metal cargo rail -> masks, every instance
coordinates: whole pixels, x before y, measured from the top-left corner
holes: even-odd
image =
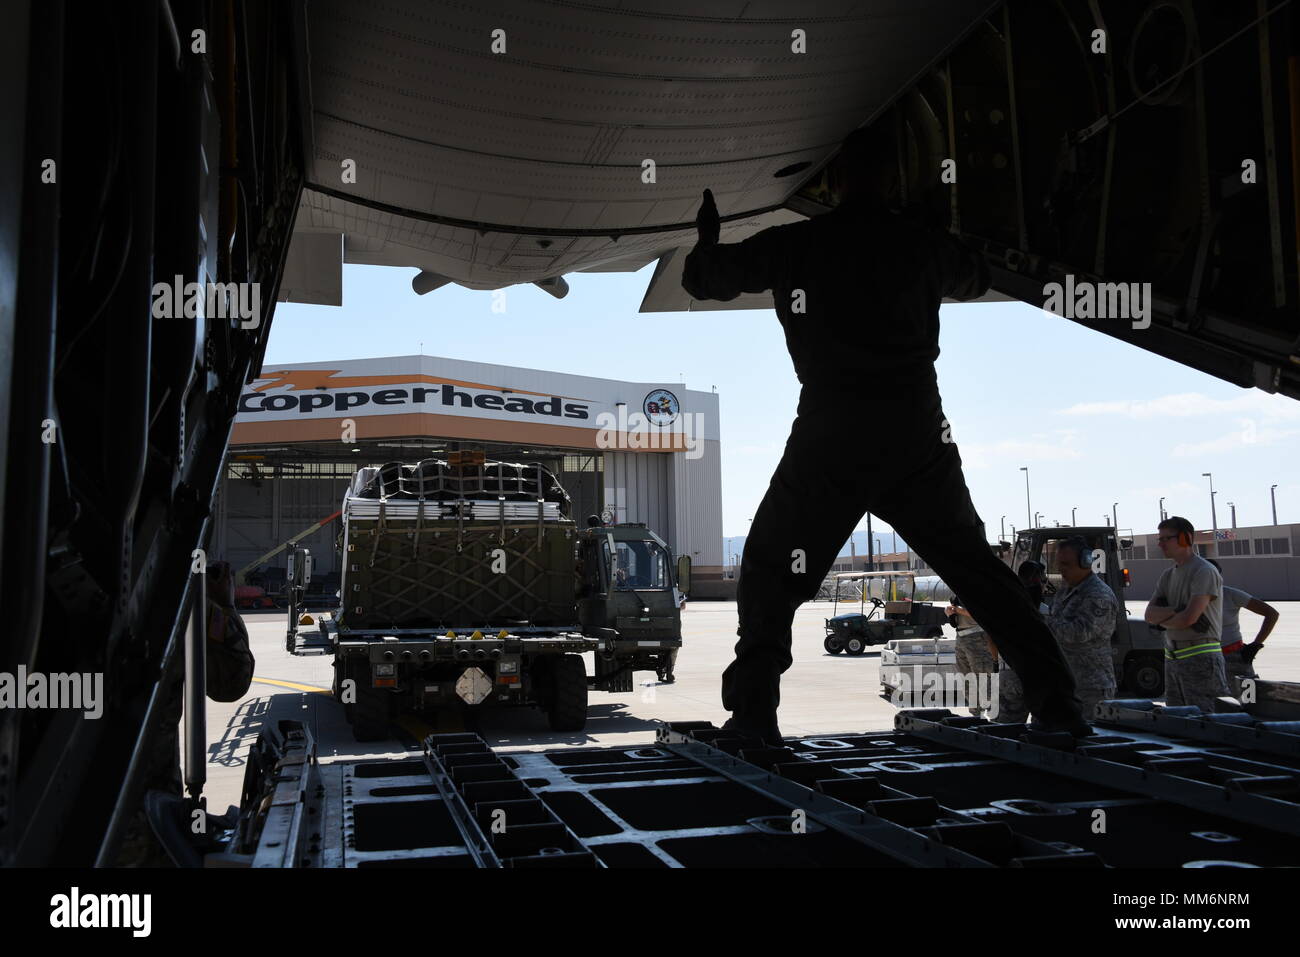
[[[348,867],[396,866],[577,867],[823,866],[1214,867],[1294,866],[1300,862],[1300,766],[1295,725],[1154,708],[1149,702],[1105,702],[1095,735],[1082,741],[934,710],[900,712],[894,730],[807,736],[773,749],[702,722],[660,724],[655,744],[637,748],[559,748],[546,751],[496,752],[475,734],[431,735],[407,758],[302,766],[303,737],[287,722],[284,769],[290,787],[249,786],[245,794],[274,793],[277,819],[293,819],[283,800],[306,775],[320,786],[312,801],[324,820],[320,830],[265,826],[260,841],[297,839],[298,847],[270,852],[255,840],[225,856],[252,864]]]

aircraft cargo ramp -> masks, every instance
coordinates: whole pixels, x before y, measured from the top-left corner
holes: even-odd
[[[320,764],[305,725],[288,721],[259,741],[249,765],[245,793],[271,795],[265,819],[246,819],[226,861],[273,867],[827,867],[854,866],[1203,868],[1293,866],[1300,862],[1300,722],[1236,714],[1208,716],[1193,708],[1160,708],[1147,701],[1106,701],[1092,738],[1028,734],[1023,725],[1000,725],[938,709],[899,712],[894,729],[786,739],[784,748],[771,748],[702,722],[660,722],[654,745],[496,753],[476,734],[433,734],[405,758]]]

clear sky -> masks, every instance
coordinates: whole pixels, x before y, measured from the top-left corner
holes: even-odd
[[[1236,502],[1239,526],[1270,523],[1269,485],[1276,484],[1279,522],[1300,521],[1300,401],[1242,389],[1022,303],[943,306],[939,382],[975,504],[994,538],[1005,514],[1007,525],[1027,525],[1023,466],[1029,466],[1031,503],[1043,524],[1068,523],[1074,506],[1079,524],[1099,524],[1118,501],[1118,526],[1140,533],[1153,531],[1161,495],[1170,514],[1184,514],[1200,529],[1211,525],[1208,471],[1213,473],[1219,528],[1231,526],[1229,502]],[[674,382],[720,395],[724,536],[744,535],[782,449],[797,404],[798,388],[775,314],[772,310],[651,314],[637,312],[654,267],[632,274],[569,274],[570,294],[560,301],[529,285],[509,288],[504,315],[492,312],[492,293],[449,286],[419,297],[409,287],[415,269],[346,265],[342,308],[279,303],[266,356],[268,364],[423,354],[616,379]],[[888,438],[890,424],[874,418],[866,394],[873,368],[889,360],[881,355],[867,357],[860,390],[845,393],[844,440],[872,442]]]

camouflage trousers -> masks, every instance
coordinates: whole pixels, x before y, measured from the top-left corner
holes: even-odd
[[[1219,652],[1209,652],[1178,659],[1166,657],[1164,673],[1165,679],[1165,699],[1168,706],[1195,706],[1207,713],[1214,713],[1214,699],[1229,694],[1224,655]]]
[[[998,714],[989,718],[997,723],[1025,723],[1029,716],[1025,705],[1023,687],[1019,678],[1006,662],[1001,660],[997,676],[997,686],[999,705]],[[1077,684],[1075,694],[1080,702],[1082,715],[1085,720],[1091,722],[1098,702],[1115,698],[1116,686],[1113,680],[1108,684]]]
[[[994,675],[997,671],[997,659],[989,649],[986,632],[980,631],[964,635],[958,635],[956,639],[956,672],[964,676],[977,675]],[[971,714],[977,715],[988,709],[980,706],[979,700],[967,701]],[[981,684],[967,680],[967,687],[980,688]]]
[[[666,658],[660,662],[660,666],[658,670],[658,675],[661,679],[667,676],[673,675],[679,649],[671,649]]]
[[[1092,721],[1098,702],[1115,698],[1117,685],[1108,646],[1102,654],[1067,648],[1064,652],[1073,674],[1076,685],[1076,695],[1080,702],[1082,713],[1085,720]]]
[[[999,668],[997,674],[998,714],[989,718],[997,723],[1017,724],[1026,722],[1028,718],[1023,686],[1018,676],[1004,659],[999,659]]]

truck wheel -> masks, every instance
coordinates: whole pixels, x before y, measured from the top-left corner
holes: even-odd
[[[1163,659],[1153,655],[1139,655],[1131,658],[1126,662],[1124,672],[1124,692],[1144,698],[1157,698],[1164,693],[1164,680]]]
[[[861,656],[865,651],[867,646],[865,642],[861,637],[855,636],[851,636],[844,642],[844,649],[847,654],[851,656]]]
[[[838,655],[844,650],[844,643],[837,635],[828,635],[824,641],[824,648],[829,654]]]
[[[530,692],[530,700],[539,709],[547,712],[551,710],[554,697],[553,662],[554,655],[540,655],[534,657],[526,669]]]
[[[553,731],[580,731],[585,728],[588,704],[588,687],[584,658],[575,654],[565,654],[555,660],[551,672],[551,702],[547,711],[549,724]]]

